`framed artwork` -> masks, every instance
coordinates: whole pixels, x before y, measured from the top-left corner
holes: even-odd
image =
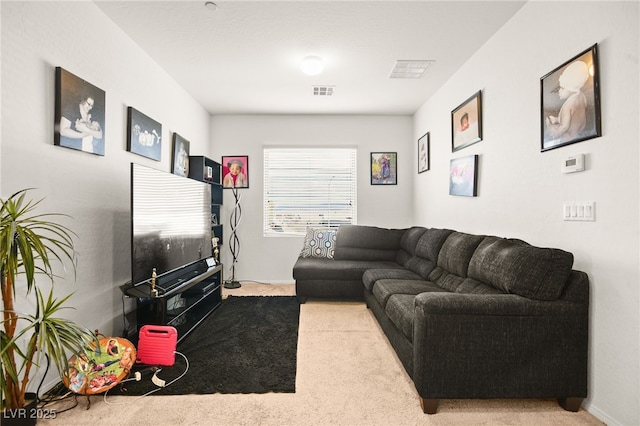
[[[418,174],[419,174],[430,169],[430,133],[428,132],[418,139]]]
[[[397,152],[371,152],[371,185],[397,185]]]
[[[55,102],[54,145],[61,146],[94,154],[104,156],[105,152],[105,92],[95,86],[60,67],[55,68]]]
[[[471,155],[450,160],[449,193],[451,195],[473,197],[477,196],[478,161],[478,155]]]
[[[139,111],[132,107],[128,107],[127,122],[127,151],[158,161],[161,161],[162,125]]]
[[[478,142],[482,140],[482,92],[478,91],[455,109],[451,113],[452,145],[452,153]]]
[[[222,156],[222,164],[223,188],[249,188],[249,183],[248,156]]]
[[[545,151],[601,136],[600,91],[597,43],[566,62],[540,79],[541,97],[541,151]]]
[[[174,132],[173,135],[173,145],[172,168],[172,173],[184,177],[188,177],[189,173],[189,154],[190,142]]]

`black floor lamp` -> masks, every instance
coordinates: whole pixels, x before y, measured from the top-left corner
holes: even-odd
[[[238,260],[240,248],[240,242],[237,233],[237,229],[241,219],[242,213],[240,202],[241,197],[238,192],[237,188],[233,186],[232,191],[235,201],[234,207],[230,217],[231,234],[229,240],[229,248],[233,259],[231,267],[231,278],[225,282],[224,287],[230,289],[240,288],[241,286],[240,282],[235,279],[235,266]]]

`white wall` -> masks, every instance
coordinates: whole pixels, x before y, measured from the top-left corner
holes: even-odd
[[[427,226],[446,227],[469,232],[521,238],[537,245],[563,248],[575,254],[574,268],[588,272],[591,288],[591,309],[589,391],[586,405],[592,413],[610,424],[640,425],[638,408],[639,392],[639,254],[639,133],[638,2],[530,2],[470,59],[415,115],[414,139],[431,130],[431,171],[415,176],[414,194],[416,222]],[[540,153],[540,78],[594,43],[599,43],[601,81],[603,137]],[[455,154],[451,152],[450,112],[480,88],[483,92],[484,140]],[[478,198],[448,196],[449,159],[471,154],[480,154]],[[561,205],[568,201],[596,201],[596,222],[563,222]],[[560,173],[561,160],[578,153],[586,154],[586,172],[566,175]]]
[[[74,218],[66,224],[77,234],[76,248],[79,253],[77,280],[70,274],[56,281],[57,295],[76,291],[71,300],[77,309],[64,312],[68,317],[91,329],[99,329],[102,333],[119,335],[122,331],[120,286],[130,279],[130,203],[129,199],[130,163],[135,162],[170,172],[171,138],[174,131],[191,141],[191,153],[209,155],[209,114],[118,28],[91,2],[1,2],[2,25],[2,123],[0,189],[3,199],[18,189],[33,187],[33,197],[46,197],[42,210],[66,213]],[[92,83],[106,92],[105,156],[98,156],[53,145],[54,99],[54,68],[60,66]],[[163,124],[162,162],[157,162],[126,151],[126,106],[132,106]],[[27,310],[24,301],[17,307]]]
[[[212,143],[215,161],[220,161],[221,156],[249,155],[249,188],[238,191],[241,196],[242,216],[238,231],[241,247],[235,274],[235,279],[282,283],[293,282],[292,268],[302,247],[302,237],[263,237],[262,219],[263,209],[263,156],[262,151],[264,146],[354,146],[358,148],[357,213],[357,223],[362,224],[389,227],[410,226],[412,210],[412,176],[415,171],[414,160],[417,150],[412,141],[412,117],[366,116],[232,116],[213,116],[211,121]],[[370,152],[389,151],[398,153],[398,184],[392,186],[370,185],[369,162]],[[222,220],[225,225],[222,259],[225,264],[225,279],[230,277],[231,256],[228,251],[229,227],[228,223],[234,200],[230,190],[225,190]]]

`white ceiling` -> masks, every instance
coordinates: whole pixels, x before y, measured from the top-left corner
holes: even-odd
[[[323,1],[215,1],[216,11],[205,8],[205,0],[197,1],[95,1],[99,8],[139,45],[211,114],[356,114],[411,115],[483,44],[522,7],[525,1]],[[388,78],[396,60],[435,60],[421,79],[394,79]],[[301,59],[309,54],[324,58],[325,70],[320,75],[311,77],[303,74],[299,67]],[[313,96],[313,86],[335,86],[333,96]]]

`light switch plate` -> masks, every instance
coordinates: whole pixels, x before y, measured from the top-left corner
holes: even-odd
[[[563,221],[595,221],[595,202],[565,202],[563,205]]]

